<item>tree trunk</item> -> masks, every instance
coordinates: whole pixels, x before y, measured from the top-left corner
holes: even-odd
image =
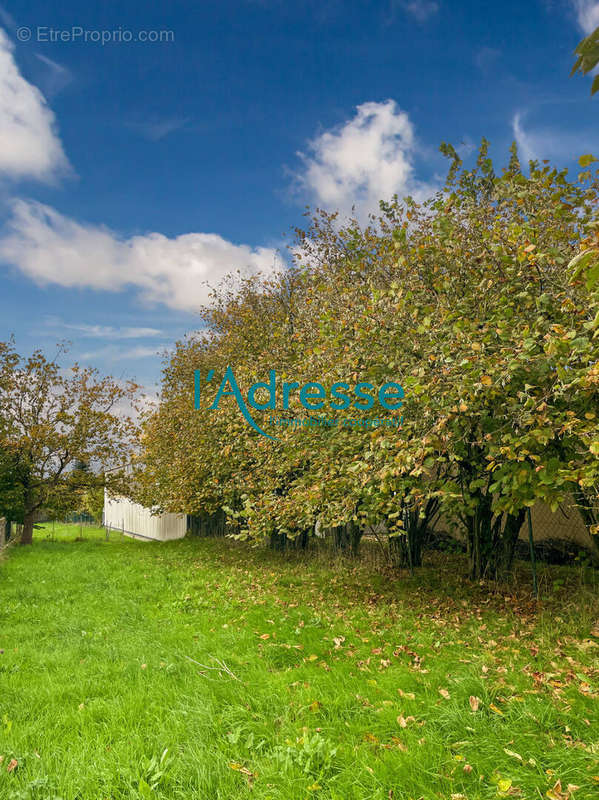
[[[496,546],[493,556],[494,563],[493,564],[496,580],[500,580],[506,577],[511,570],[520,530],[525,521],[526,513],[526,509],[522,508],[517,513],[507,515],[499,543]]]
[[[35,512],[30,512],[25,514],[23,528],[21,537],[20,542],[21,545],[28,545],[32,544],[33,538],[33,533],[35,516]]]
[[[484,578],[491,552],[493,535],[493,515],[491,509],[492,498],[488,495],[479,492],[478,501],[474,515],[469,518],[468,529],[468,549],[470,564],[470,580],[478,580]]]

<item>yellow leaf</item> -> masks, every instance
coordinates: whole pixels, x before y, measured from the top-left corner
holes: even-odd
[[[502,711],[495,705],[494,704],[490,704],[489,707],[492,711],[500,715],[504,715]]]
[[[491,386],[493,381],[492,380],[491,376],[487,375],[483,375],[480,380],[483,385],[487,386]]]
[[[510,750],[506,748],[504,748],[504,752],[508,755],[517,759],[521,762],[523,760],[521,755],[516,752]]]
[[[504,778],[499,780],[497,786],[499,791],[504,792],[508,792],[511,787],[512,783],[511,779]]]

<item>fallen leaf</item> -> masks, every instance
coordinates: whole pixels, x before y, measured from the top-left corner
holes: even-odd
[[[546,797],[550,800],[569,800],[569,794],[563,792],[562,788],[561,781],[558,779],[552,788],[548,789],[546,793]]]
[[[444,689],[439,689],[439,694],[445,699],[450,699],[450,694],[448,690],[443,688]]]
[[[248,769],[242,765],[236,762],[230,762],[229,765],[230,768],[243,774],[249,777],[256,777],[255,773]]]
[[[479,710],[480,703],[480,699],[478,697],[474,696],[470,696],[469,698],[469,702],[471,709],[471,710],[475,712]]]
[[[508,755],[517,759],[520,761],[523,761],[522,756],[516,752],[510,750],[506,748],[504,748],[504,752]]]
[[[18,762],[17,760],[13,758],[9,763],[7,766],[7,772],[10,773],[14,771],[17,767],[18,766]]]

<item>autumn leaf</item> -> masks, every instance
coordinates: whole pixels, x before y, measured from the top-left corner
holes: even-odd
[[[256,777],[256,773],[254,773],[250,770],[242,765],[236,762],[229,762],[229,766],[232,770],[237,771],[246,776],[252,778]]]
[[[478,697],[474,696],[470,696],[469,701],[470,707],[473,712],[477,712],[479,710],[480,704],[480,700]]]
[[[450,699],[450,694],[448,690],[443,688],[439,689],[439,694],[445,699]]]
[[[18,762],[17,760],[13,758],[9,763],[7,766],[7,772],[10,773],[14,771],[18,766]]]
[[[504,751],[507,755],[517,759],[520,761],[523,761],[522,756],[516,752],[508,749],[504,747]]]
[[[562,788],[561,781],[557,780],[553,787],[546,791],[546,797],[550,800],[569,800],[570,795],[569,792],[564,792]]]

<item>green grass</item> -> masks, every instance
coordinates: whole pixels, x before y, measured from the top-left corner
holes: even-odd
[[[463,582],[454,560],[445,571],[423,570],[420,576],[393,579],[347,565],[334,570],[324,562],[288,558],[224,541],[196,540],[160,544],[105,537],[101,530],[84,528],[81,542],[78,526],[58,528],[53,542],[49,525],[30,548],[11,548],[0,566],[0,800],[99,800],[123,798],[214,798],[349,799],[545,797],[559,779],[565,798],[568,784],[575,784],[574,800],[599,797],[599,640],[592,635],[599,612],[595,596],[568,569],[553,570],[558,592],[535,608],[526,589],[506,597]],[[469,696],[480,698],[479,711],[471,710]],[[231,671],[218,670],[217,658]]]

